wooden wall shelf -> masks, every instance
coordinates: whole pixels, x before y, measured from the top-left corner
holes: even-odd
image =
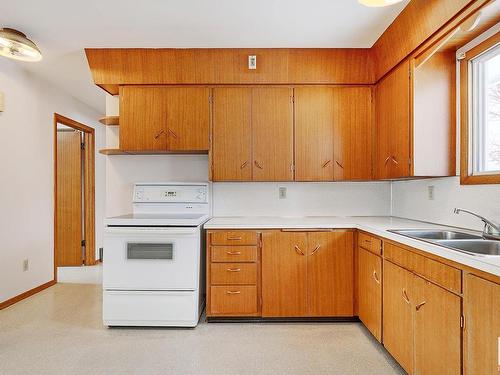
[[[104,155],[162,155],[166,154],[166,155],[170,154],[177,155],[189,155],[204,154],[208,154],[208,150],[183,151],[167,151],[169,150],[153,151],[149,150],[145,151],[126,151],[118,149],[102,149],[98,152]]]
[[[104,155],[127,155],[130,154],[122,150],[118,149],[102,149],[98,152]]]
[[[101,124],[109,126],[118,126],[119,124],[119,116],[105,116],[101,118],[100,117],[99,121]]]

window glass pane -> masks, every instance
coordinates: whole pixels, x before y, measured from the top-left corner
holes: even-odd
[[[500,46],[496,46],[471,61],[472,67],[472,120],[473,124],[472,128],[473,174],[482,174],[496,172],[500,171]]]

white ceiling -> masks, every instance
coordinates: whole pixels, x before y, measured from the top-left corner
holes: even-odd
[[[193,47],[290,47],[317,48],[370,47],[410,0],[384,8],[368,8],[359,4],[357,0],[142,0],[123,0],[0,0],[0,27],[9,27],[21,30],[40,47],[44,59],[39,63],[20,63],[27,69],[47,80],[66,92],[104,113],[105,103],[103,91],[93,85],[83,49],[87,47]]]

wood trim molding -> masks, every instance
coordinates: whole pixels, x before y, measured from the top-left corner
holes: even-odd
[[[460,182],[462,185],[485,184],[500,184],[500,174],[476,175],[471,175],[469,165],[469,141],[470,137],[469,132],[470,127],[469,120],[469,107],[470,103],[469,96],[469,62],[477,56],[495,45],[500,43],[500,31],[479,44],[470,50],[466,52],[466,58],[460,61],[460,150]]]
[[[14,304],[35,294],[39,292],[56,284],[57,282],[54,278],[53,280],[38,286],[25,292],[18,295],[0,303],[0,310],[4,309]]]

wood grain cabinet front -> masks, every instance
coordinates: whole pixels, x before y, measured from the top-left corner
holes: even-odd
[[[250,316],[258,313],[258,305],[257,286],[211,286],[210,291],[210,315],[231,316]]]
[[[212,285],[225,284],[235,285],[248,284],[257,284],[257,265],[254,263],[211,263],[211,281]]]

